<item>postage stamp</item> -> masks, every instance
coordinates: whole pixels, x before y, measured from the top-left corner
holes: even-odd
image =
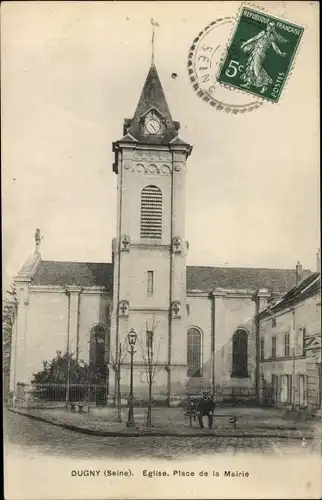
[[[304,28],[262,12],[248,7],[243,7],[225,55],[220,65],[217,77],[218,82],[261,97],[273,102],[278,102],[287,79],[303,33]]]
[[[188,73],[190,82],[198,97],[217,110],[221,110],[233,114],[243,113],[257,109],[264,103],[263,99],[256,96],[242,92],[236,92],[230,87],[224,86],[219,83],[216,78],[220,64],[230,36],[236,21],[235,17],[226,17],[216,19],[207,25],[194,39],[190,47],[188,54]]]

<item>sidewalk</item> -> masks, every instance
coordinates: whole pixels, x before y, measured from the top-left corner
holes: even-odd
[[[13,412],[74,431],[99,436],[117,436],[121,437],[148,436],[155,436],[200,437],[204,436],[225,437],[274,437],[298,439],[309,438],[322,438],[322,426],[320,422],[313,421],[301,422],[284,419],[281,410],[274,409],[246,408],[239,409],[233,408],[220,408],[215,411],[213,429],[200,429],[197,422],[192,421],[192,427],[189,426],[189,418],[184,415],[185,411],[181,408],[152,408],[152,428],[145,427],[147,408],[134,408],[136,428],[126,428],[127,409],[122,407],[122,422],[117,422],[117,414],[114,408],[98,408],[92,407],[90,413],[72,413],[64,409],[43,409],[39,410],[9,409]],[[237,416],[237,421],[236,429],[230,422],[231,416]]]

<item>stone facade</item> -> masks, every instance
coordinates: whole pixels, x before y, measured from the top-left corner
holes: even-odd
[[[321,408],[321,316],[320,277],[319,273],[315,273],[300,282],[280,300],[266,308],[259,313],[260,363],[261,397],[262,402],[272,402],[279,406]]]

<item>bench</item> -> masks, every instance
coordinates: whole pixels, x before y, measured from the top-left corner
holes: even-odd
[[[186,412],[185,411],[185,416],[188,416],[189,418],[189,426],[192,427],[192,418],[195,422],[196,421],[197,415],[197,410],[192,408],[188,408]]]
[[[72,403],[67,403],[66,408],[72,412],[85,413],[84,408],[85,407],[87,407],[87,411],[89,414],[89,405],[86,403],[80,403],[74,402]]]
[[[189,406],[187,410],[184,415],[189,417],[189,427],[192,427],[192,418],[195,423],[198,415],[196,408],[189,408]],[[237,424],[238,418],[234,415],[214,415],[214,419],[221,418],[229,418],[229,424],[230,422],[235,430],[237,428]]]

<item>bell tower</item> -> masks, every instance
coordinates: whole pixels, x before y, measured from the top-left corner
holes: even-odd
[[[185,238],[185,215],[186,161],[192,150],[191,146],[178,138],[179,123],[173,120],[163,91],[156,67],[152,62],[136,110],[132,119],[125,119],[122,138],[113,144],[115,159],[113,170],[117,176],[117,236],[113,243],[114,281],[111,337],[113,357],[117,359],[117,347],[125,341],[130,328],[134,328],[138,337],[134,362],[134,394],[140,396],[147,391],[143,354],[147,344],[147,331],[153,330],[154,359],[158,366],[153,392],[166,394],[170,403],[171,394],[183,392],[187,373],[186,328],[186,267],[187,245]],[[129,372],[129,356],[123,361],[121,386],[124,391],[128,390]],[[115,389],[115,380],[110,381],[110,395]]]

